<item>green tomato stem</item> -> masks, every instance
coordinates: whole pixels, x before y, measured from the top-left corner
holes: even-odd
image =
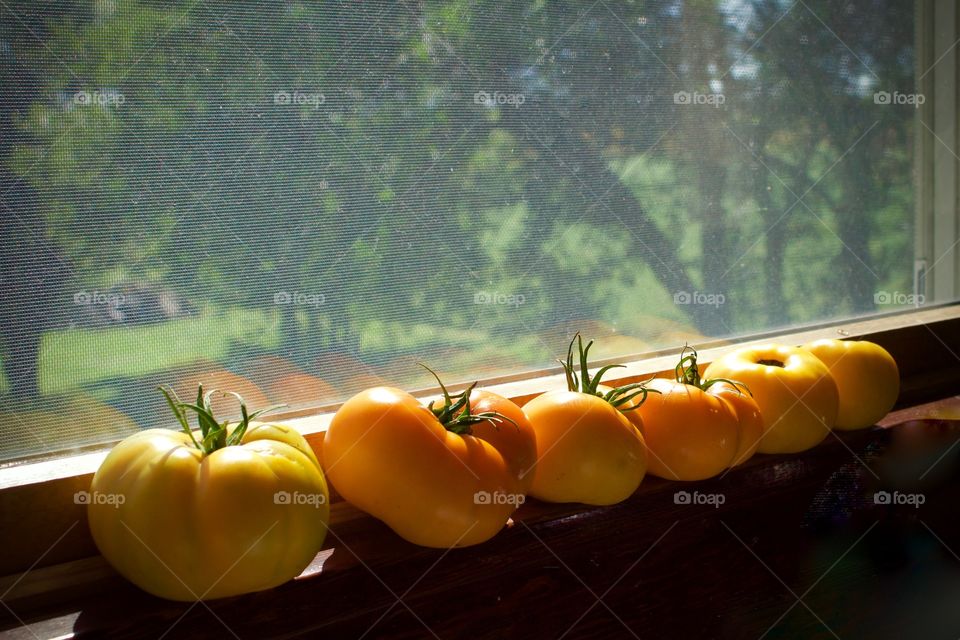
[[[183,403],[171,387],[158,387],[184,431],[190,438],[194,446],[206,456],[223,447],[239,445],[251,422],[259,416],[286,405],[277,405],[265,408],[249,414],[243,398],[235,392],[223,392],[223,396],[232,395],[240,402],[241,419],[236,428],[228,434],[229,421],[218,423],[212,411],[211,398],[217,389],[204,393],[202,383],[198,387],[197,404]],[[190,427],[185,413],[188,409],[196,413],[201,434],[199,443]]]
[[[591,377],[588,370],[589,350],[595,342],[591,340],[584,346],[581,334],[577,332],[569,344],[566,360],[559,360],[564,372],[567,382],[568,390],[596,396],[601,398],[622,411],[628,411],[636,409],[645,402],[649,393],[659,393],[659,391],[647,388],[649,380],[616,387],[605,393],[598,390],[603,376],[611,369],[625,367],[620,364],[607,365],[599,369]],[[580,368],[580,376],[577,375],[574,357],[574,343],[577,344],[578,357]],[[622,406],[639,397],[641,399],[633,406],[623,409]]]
[[[507,416],[495,411],[483,412],[476,414],[472,413],[470,402],[470,395],[478,383],[475,381],[454,399],[440,379],[437,373],[422,363],[418,363],[433,375],[440,387],[444,398],[444,404],[439,407],[434,407],[435,401],[431,401],[427,407],[447,430],[458,435],[472,435],[472,425],[489,421],[498,429],[505,421],[519,428],[515,421]]]
[[[740,393],[746,391],[749,396],[753,395],[746,384],[742,382],[725,378],[702,379],[699,372],[697,360],[698,355],[696,350],[688,345],[684,345],[680,355],[680,359],[675,369],[675,380],[680,383],[696,387],[705,391],[715,384],[723,382],[730,385]]]

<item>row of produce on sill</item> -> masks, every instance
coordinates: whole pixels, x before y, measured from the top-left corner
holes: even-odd
[[[737,349],[700,370],[695,349],[684,347],[673,375],[609,388],[603,381],[615,364],[590,372],[589,348],[577,334],[571,342],[563,364],[568,390],[545,392],[523,406],[474,385],[454,396],[438,378],[443,397],[426,405],[400,389],[378,386],[357,393],[337,411],[317,452],[294,428],[256,421],[266,408],[250,414],[241,395],[227,392],[242,408],[239,422],[217,421],[212,403],[218,392],[199,389],[195,402],[183,402],[172,389],[162,390],[182,430],[142,430],[119,443],[109,454],[92,480],[88,503],[90,530],[101,553],[120,574],[152,594],[174,600],[191,601],[224,597],[275,587],[297,576],[319,552],[330,524],[328,480],[345,500],[384,522],[404,539],[421,546],[444,548],[481,544],[497,534],[527,497],[553,503],[615,504],[633,495],[647,474],[678,481],[698,481],[715,476],[759,453],[797,453],[818,445],[831,431],[869,428],[890,411],[900,390],[897,364],[881,346],[865,341],[822,340],[800,347],[772,344]],[[191,428],[188,417],[196,416],[199,428]]]

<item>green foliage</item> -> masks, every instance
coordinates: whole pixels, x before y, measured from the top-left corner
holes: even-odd
[[[24,92],[23,105],[0,108],[11,142],[0,148],[0,166],[30,190],[16,205],[36,206],[40,236],[69,262],[73,286],[100,287],[145,280],[175,292],[205,313],[152,326],[89,330],[44,326],[40,388],[52,392],[118,377],[136,377],[199,359],[222,360],[237,344],[279,353],[303,366],[329,351],[348,353],[375,366],[435,355],[450,381],[546,366],[563,345],[546,343],[565,323],[598,322],[656,347],[675,347],[679,337],[723,336],[871,311],[873,290],[908,290],[912,261],[912,108],[873,105],[872,92],[912,87],[912,9],[904,3],[878,2],[851,13],[824,1],[787,12],[780,2],[646,2],[594,6],[573,2],[284,3],[80,2],[40,8],[21,0],[5,8],[0,35],[15,57],[3,61],[3,78]],[[727,304],[715,309],[674,304],[674,293],[686,289],[724,294]],[[674,104],[676,91],[724,94],[722,107]],[[120,104],[77,105],[77,92],[124,98]],[[276,304],[278,291],[312,296],[319,304]],[[479,95],[523,95],[523,104],[484,104]],[[4,256],[18,251],[23,239],[7,233]],[[9,17],[15,12],[34,28],[40,42]],[[11,317],[24,311],[9,299],[1,311]],[[507,303],[478,303],[485,293]]]

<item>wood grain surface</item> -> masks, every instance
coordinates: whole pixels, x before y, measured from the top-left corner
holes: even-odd
[[[98,556],[7,577],[1,585],[0,637],[238,638],[434,638],[955,638],[960,636],[960,537],[958,463],[960,456],[960,399],[951,398],[890,414],[882,428],[836,435],[809,452],[788,456],[760,456],[721,477],[699,483],[672,483],[649,478],[629,501],[607,508],[529,503],[516,513],[513,524],[484,545],[447,551],[419,548],[398,538],[383,525],[343,503],[336,503],[327,547],[300,578],[272,591],[193,605],[166,602],[147,595],[119,578]],[[723,504],[678,504],[678,491],[705,496]],[[877,504],[877,491],[896,492],[902,504]]]

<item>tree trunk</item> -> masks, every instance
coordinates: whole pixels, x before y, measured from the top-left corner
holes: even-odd
[[[695,304],[707,312],[706,324],[701,326],[701,330],[708,335],[727,335],[733,333],[729,311],[730,307],[729,279],[732,274],[727,237],[727,219],[721,201],[724,190],[727,170],[721,165],[701,156],[698,162],[699,188],[701,207],[701,260],[703,272],[703,294],[716,296],[717,304]]]

